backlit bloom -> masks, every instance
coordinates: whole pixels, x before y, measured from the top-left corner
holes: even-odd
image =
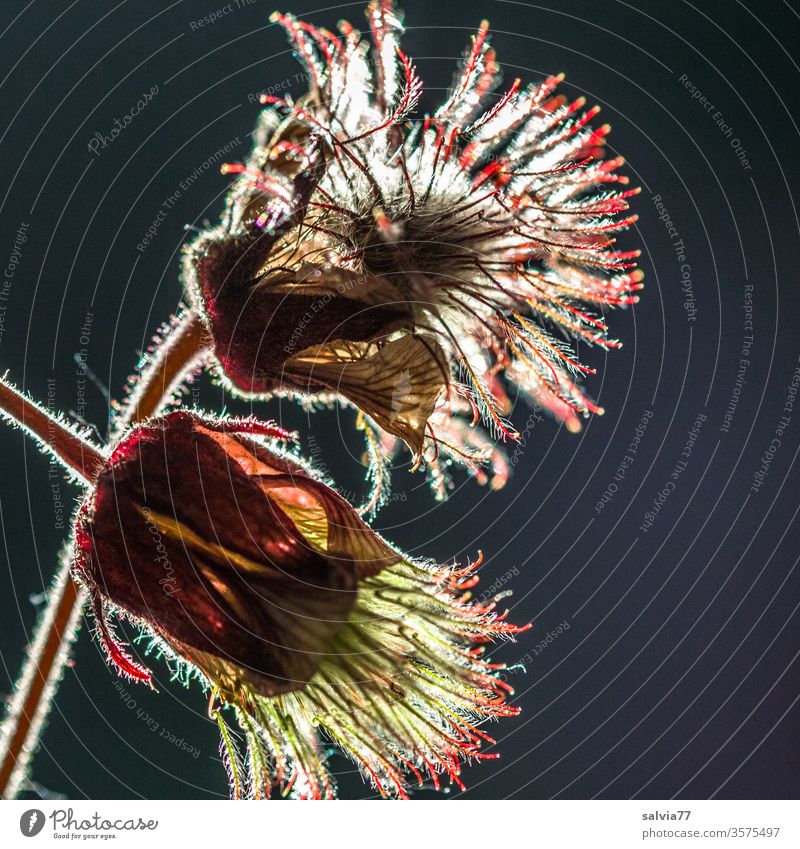
[[[517,436],[506,418],[511,409],[510,390],[518,391],[577,431],[581,417],[598,409],[579,386],[580,377],[594,371],[579,362],[573,343],[617,347],[601,316],[606,307],[634,303],[641,276],[634,268],[637,252],[617,249],[616,234],[633,224],[620,158],[601,159],[607,126],[590,126],[598,110],[556,94],[561,75],[524,88],[518,80],[498,93],[499,69],[482,22],[446,101],[431,115],[411,120],[423,90],[413,64],[398,47],[403,24],[390,0],[373,0],[367,10],[373,46],[344,21],[337,35],[281,14],[273,18],[285,28],[309,78],[309,91],[298,99],[267,97],[250,160],[226,170],[239,175],[230,192],[221,226],[200,236],[186,253],[185,276],[190,299],[211,331],[222,376],[235,389],[255,396],[281,391],[343,398],[358,407],[380,431],[406,442],[417,457],[433,458],[438,444],[449,458],[478,464],[493,452],[472,446],[458,423],[483,417],[492,435]]]
[[[482,719],[516,715],[494,665],[481,658],[482,643],[518,632],[489,604],[468,601],[474,568],[439,567],[404,556],[372,531],[337,493],[277,442],[288,434],[255,420],[216,419],[182,411],[146,421],[127,432],[104,463],[79,511],[74,532],[74,574],[88,590],[101,640],[113,664],[125,675],[148,683],[152,675],[121,646],[111,623],[114,615],[131,620],[151,637],[153,650],[168,657],[184,680],[196,675],[212,692],[212,712],[219,724],[234,795],[263,797],[275,790],[303,797],[332,797],[335,791],[325,763],[324,744],[332,742],[350,757],[381,794],[405,796],[408,777],[421,783],[427,776],[438,786],[442,773],[458,784],[461,761],[488,756],[479,750],[490,738],[476,726]],[[246,740],[247,755],[242,761],[220,706],[234,712]]]

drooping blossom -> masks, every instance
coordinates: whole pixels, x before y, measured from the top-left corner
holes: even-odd
[[[366,779],[383,795],[407,796],[407,782],[440,784],[443,776],[459,785],[463,761],[498,756],[480,750],[493,740],[477,725],[487,719],[516,715],[517,709],[506,702],[511,689],[497,676],[501,666],[481,657],[487,643],[520,631],[494,610],[496,601],[470,601],[476,563],[463,568],[435,565],[405,556],[370,529],[344,499],[284,445],[288,434],[276,426],[251,419],[217,418],[182,410],[151,418],[125,431],[111,448],[104,450],[0,381],[0,412],[20,425],[88,487],[76,516],[73,534],[73,575],[87,590],[98,635],[112,665],[126,677],[150,684],[153,674],[118,638],[114,620],[125,619],[141,629],[152,653],[165,655],[175,676],[187,683],[195,677],[210,691],[212,716],[217,720],[234,796],[266,797],[275,792],[301,797],[333,797],[336,789],[327,767],[327,746],[332,743],[355,762]],[[247,745],[243,757],[224,716],[234,714]]]
[[[465,438],[464,424],[482,417],[493,436],[517,436],[507,418],[517,391],[577,431],[581,417],[599,409],[579,385],[582,377],[595,371],[579,362],[574,342],[614,348],[602,315],[607,307],[635,303],[641,277],[633,261],[639,252],[618,249],[615,236],[633,223],[621,158],[602,159],[607,126],[591,127],[598,110],[557,94],[560,75],[523,87],[518,79],[503,89],[486,22],[481,24],[446,100],[429,116],[416,114],[423,88],[413,63],[401,50],[402,21],[391,0],[373,0],[367,10],[372,45],[345,21],[337,34],[277,13],[309,78],[309,91],[297,99],[267,97],[249,161],[226,169],[236,175],[220,226],[202,234],[186,252],[185,277],[190,299],[212,333],[219,372],[232,388],[251,396],[282,392],[322,398],[338,397],[358,407],[391,442],[402,438],[417,457],[480,464],[498,453]],[[440,461],[433,482],[446,472]]]
[[[361,570],[377,569],[390,549],[376,545],[359,521],[348,527],[349,512],[336,500],[338,537],[329,541],[324,553],[312,547],[297,527],[318,521],[328,490],[324,484],[297,473],[298,466],[253,440],[288,436],[273,426],[249,420],[201,418],[181,410],[136,426],[113,450],[80,509],[75,528],[75,575],[88,589],[102,641],[112,661],[129,677],[149,681],[151,674],[129,659],[114,638],[107,613],[114,608],[145,624],[180,656],[189,659],[217,687],[232,699],[240,680],[247,679],[255,692],[269,697],[305,685],[316,671],[322,649],[347,620],[355,600],[357,577],[355,562],[362,556]]]
[[[147,681],[152,674],[120,648],[109,619],[115,612],[152,632],[155,646],[206,682],[215,699],[235,710],[248,746],[244,770],[220,714],[225,750],[236,795],[267,796],[275,788],[301,796],[331,797],[335,788],[325,765],[320,736],[338,745],[383,795],[405,795],[407,776],[439,782],[442,772],[458,783],[461,760],[482,757],[480,746],[491,739],[475,725],[484,718],[515,715],[495,666],[480,658],[481,644],[497,636],[512,636],[518,630],[493,611],[494,605],[467,601],[473,568],[441,567],[414,561],[396,550],[370,529],[341,497],[292,456],[266,441],[286,434],[251,420],[220,420],[177,411],[132,429],[112,452],[77,516],[75,573],[90,591],[100,635],[112,662],[127,676]]]

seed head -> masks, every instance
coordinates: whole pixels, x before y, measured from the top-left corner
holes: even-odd
[[[345,21],[336,35],[283,14],[273,16],[286,30],[309,79],[309,91],[298,99],[267,97],[250,160],[226,169],[236,175],[221,226],[200,236],[187,252],[186,274],[189,296],[213,333],[220,371],[233,387],[249,395],[283,391],[323,397],[332,393],[355,405],[392,440],[403,439],[420,460],[424,452],[434,480],[443,476],[439,453],[472,466],[497,457],[465,440],[461,423],[474,416],[487,422],[493,435],[517,437],[506,417],[510,410],[509,390],[518,391],[576,431],[581,417],[600,410],[579,387],[581,377],[595,372],[577,359],[574,342],[617,348],[601,316],[606,307],[635,303],[641,277],[632,262],[639,252],[617,249],[616,234],[629,227],[627,178],[618,173],[622,158],[601,159],[608,126],[591,127],[598,110],[556,94],[561,75],[524,88],[518,79],[498,94],[499,70],[484,21],[466,54],[448,99],[431,115],[412,119],[423,89],[413,64],[398,47],[403,23],[390,0],[373,0],[367,8],[372,47]]]

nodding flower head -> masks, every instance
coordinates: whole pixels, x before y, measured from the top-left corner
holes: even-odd
[[[189,412],[175,412],[135,427],[115,448],[81,508],[75,531],[75,573],[90,591],[103,643],[121,671],[135,678],[149,680],[151,674],[131,661],[115,642],[106,613],[114,608],[145,624],[180,656],[190,659],[222,692],[232,695],[244,680],[254,692],[269,696],[303,687],[315,673],[323,648],[347,620],[354,605],[358,575],[380,569],[391,550],[372,534],[333,490],[308,475],[297,463],[260,443],[258,439],[288,436],[276,427],[250,420],[201,418]],[[329,539],[326,525],[332,517],[335,533]]]
[[[488,756],[478,750],[490,738],[475,725],[482,718],[515,715],[495,665],[481,659],[482,643],[519,631],[495,613],[494,602],[470,602],[471,570],[417,562],[393,548],[367,526],[345,500],[277,442],[288,434],[255,420],[215,419],[187,412],[174,412],[130,429],[108,456],[78,513],[74,532],[74,574],[88,590],[101,639],[111,662],[128,677],[150,683],[152,673],[133,658],[114,635],[113,615],[131,620],[150,636],[154,650],[166,655],[185,678],[195,675],[210,688],[234,795],[268,796],[273,789],[305,797],[331,797],[335,788],[326,768],[320,736],[339,745],[383,795],[405,795],[408,773],[421,783],[427,774],[437,785],[442,772],[458,783],[461,760]],[[247,757],[242,761],[219,707],[234,711],[247,741]]]
[[[569,340],[613,349],[602,314],[606,307],[634,303],[642,274],[635,270],[636,251],[618,250],[616,236],[636,219],[628,213],[627,178],[618,173],[622,158],[601,159],[607,126],[590,126],[598,110],[556,93],[561,75],[524,88],[518,79],[498,93],[499,69],[484,21],[473,40],[449,96],[432,115],[410,120],[423,90],[413,64],[400,49],[401,19],[390,0],[372,0],[367,9],[373,49],[344,21],[336,34],[285,15],[273,16],[287,31],[308,76],[310,90],[298,99],[267,97],[250,160],[226,170],[237,175],[220,227],[201,235],[186,253],[186,278],[190,297],[212,332],[219,366],[226,379],[241,392],[333,393],[357,405],[382,430],[407,442],[419,458],[426,449],[429,463],[439,448],[452,459],[475,460],[479,455],[450,423],[463,415],[463,404],[490,423],[492,433],[513,437],[508,388],[519,390],[574,430],[596,406],[579,387],[580,378],[594,371],[579,361]]]

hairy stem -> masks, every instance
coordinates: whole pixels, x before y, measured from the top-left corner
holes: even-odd
[[[35,749],[52,700],[70,655],[72,642],[77,632],[84,596],[70,576],[70,560],[62,555],[61,564],[48,595],[48,603],[38,622],[34,638],[30,645],[3,724],[0,740],[0,784],[2,799],[15,798],[23,786],[27,768]]]
[[[34,439],[46,453],[62,464],[67,471],[85,483],[91,482],[102,464],[104,459],[102,452],[75,429],[57,417],[52,415],[26,396],[4,378],[0,378],[0,416],[18,426]]]
[[[0,798],[13,798],[23,789],[28,766],[38,744],[43,725],[70,654],[86,595],[70,578],[70,559],[68,547],[61,555],[61,565],[48,595],[48,603],[41,617],[13,693],[0,735]],[[206,349],[202,325],[194,314],[187,311],[178,318],[157,347],[141,364],[139,376],[115,423],[115,434],[117,438],[127,426],[157,413],[168,404],[190,373],[197,368]],[[91,480],[97,467],[93,462],[102,462],[102,455],[91,458],[87,450],[92,447],[78,435],[66,431],[77,442],[73,445],[63,434],[64,427],[2,381],[0,385],[0,407],[12,406],[7,415],[35,436],[45,449],[68,461],[73,472],[86,480]],[[42,425],[45,433],[58,432],[61,440],[57,446],[40,436]]]
[[[207,350],[207,340],[202,323],[194,313],[187,311],[179,315],[172,327],[166,330],[164,338],[153,352],[147,355],[139,368],[139,373],[130,395],[126,400],[116,421],[114,436],[118,437],[127,426],[157,413],[173,399],[185,381],[187,374],[197,368]]]

